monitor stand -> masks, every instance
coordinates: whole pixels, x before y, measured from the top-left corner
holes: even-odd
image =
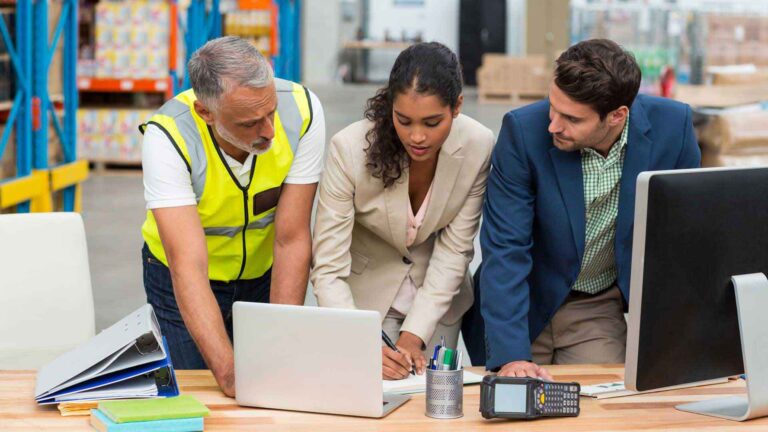
[[[746,375],[747,397],[733,397],[714,399],[675,406],[678,410],[738,421],[768,416],[768,314],[765,309],[768,304],[768,280],[762,272],[753,274],[738,275],[731,278],[735,293],[745,371]]]

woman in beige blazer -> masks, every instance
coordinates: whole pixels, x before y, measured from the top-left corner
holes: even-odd
[[[395,62],[387,85],[368,101],[364,120],[351,124],[332,138],[320,187],[313,242],[313,265],[311,279],[319,306],[379,310],[383,320],[383,329],[397,345],[400,354],[382,345],[383,377],[389,379],[405,378],[413,366],[419,374],[426,369],[425,349],[432,350],[435,342],[444,336],[449,347],[455,347],[463,313],[472,305],[473,295],[468,266],[474,254],[473,239],[477,234],[494,136],[491,131],[476,121],[459,113],[463,99],[460,66],[455,54],[439,43],[421,43],[404,50]]]

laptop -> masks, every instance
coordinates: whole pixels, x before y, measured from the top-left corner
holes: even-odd
[[[382,385],[381,341],[381,324],[379,312],[372,311],[236,302],[233,307],[236,402],[243,406],[381,418],[385,416],[407,401],[411,396],[384,393]]]

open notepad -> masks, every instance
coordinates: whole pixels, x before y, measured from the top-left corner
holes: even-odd
[[[387,380],[383,380],[383,391],[386,393],[405,394],[422,393],[426,392],[426,374],[424,375],[409,375],[407,379],[393,381]],[[475,384],[481,383],[483,379],[483,376],[464,370],[463,379],[464,385]]]

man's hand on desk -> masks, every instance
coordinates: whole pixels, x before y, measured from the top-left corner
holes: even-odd
[[[235,386],[234,363],[226,370],[219,373],[213,372],[214,376],[222,391],[226,396],[234,398],[235,396]]]
[[[544,368],[532,362],[526,361],[515,361],[508,363],[501,368],[498,373],[499,376],[524,377],[540,378],[545,380],[552,381],[553,379],[549,372]]]

